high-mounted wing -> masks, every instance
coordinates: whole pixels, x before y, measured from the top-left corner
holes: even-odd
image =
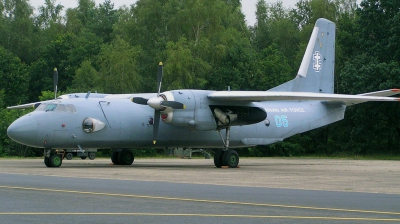
[[[25,104],[14,106],[7,107],[7,109],[29,109],[36,108],[42,103],[44,102],[34,102],[36,103],[31,103]]]
[[[265,91],[220,91],[209,94],[207,98],[217,101],[253,102],[268,101],[279,101],[277,100],[294,101],[317,100],[331,102],[342,102],[347,105],[351,105],[371,101],[400,101],[400,98],[386,97],[393,95],[400,94],[400,89],[391,89],[382,91],[367,93],[357,95],[335,94],[320,93],[304,92],[287,92]]]

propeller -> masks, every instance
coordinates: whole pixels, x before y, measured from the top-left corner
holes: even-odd
[[[57,91],[58,77],[58,73],[57,68],[54,68],[53,79],[54,90],[55,96],[55,100],[57,97]]]
[[[160,95],[162,82],[163,70],[163,64],[164,63],[160,62],[158,67],[157,80],[157,96],[149,99],[144,98],[140,97],[135,97],[131,99],[134,103],[142,105],[147,105],[153,108],[154,110],[153,131],[153,144],[156,144],[156,141],[158,133],[161,113],[165,108],[180,109],[185,109],[186,107],[185,105],[179,102],[173,101],[168,101]]]
[[[153,108],[155,109],[154,113],[154,117],[153,134],[153,144],[156,144],[156,141],[158,134],[159,125],[160,121],[161,111],[159,111],[163,108],[159,109],[156,109],[154,106]],[[159,97],[161,89],[162,80],[163,72],[163,64],[164,63],[160,62],[158,67],[157,80],[157,100],[160,99]],[[148,102],[151,100],[155,98],[153,98],[147,101],[148,105],[150,106],[152,105]],[[161,101],[160,104],[158,105],[161,105]]]

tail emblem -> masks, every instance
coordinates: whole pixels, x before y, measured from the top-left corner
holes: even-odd
[[[316,51],[314,55],[313,53],[313,57],[314,61],[313,67],[316,72],[320,72],[321,68],[322,68],[321,61],[321,53],[320,55],[319,51]]]

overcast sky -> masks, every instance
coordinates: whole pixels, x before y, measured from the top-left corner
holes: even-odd
[[[243,13],[245,14],[247,23],[248,25],[252,25],[256,22],[255,17],[255,12],[256,8],[255,6],[258,0],[241,0]],[[66,8],[75,8],[77,5],[78,0],[55,0],[56,4],[60,4],[62,5]],[[114,8],[118,8],[123,5],[127,5],[128,6],[137,1],[135,0],[111,0],[112,3],[114,3]],[[31,5],[37,9],[40,6],[44,5],[45,0],[30,0]],[[293,7],[298,0],[286,0],[282,1],[284,6],[287,7]],[[275,3],[278,1],[276,0],[266,0],[267,3]],[[103,0],[95,0],[96,4],[102,3],[105,1]]]

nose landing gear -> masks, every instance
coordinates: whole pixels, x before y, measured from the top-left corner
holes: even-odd
[[[44,162],[47,167],[59,167],[62,165],[62,161],[64,156],[64,151],[59,152],[58,150],[46,149],[44,149]]]

